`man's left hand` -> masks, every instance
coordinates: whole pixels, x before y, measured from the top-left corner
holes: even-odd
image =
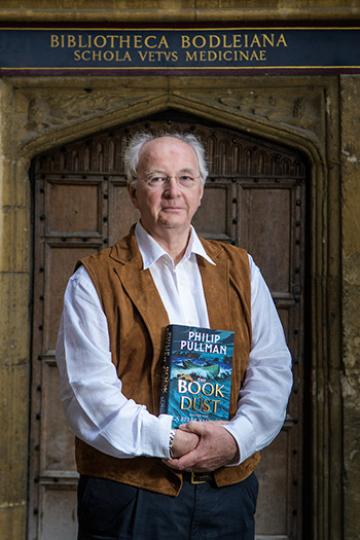
[[[239,452],[237,444],[232,435],[222,426],[218,422],[191,422],[185,425],[181,426],[182,430],[194,433],[199,436],[200,440],[196,448],[178,459],[171,459],[166,462],[169,466],[178,470],[185,470],[197,472],[212,471],[217,469],[222,466],[239,460]]]

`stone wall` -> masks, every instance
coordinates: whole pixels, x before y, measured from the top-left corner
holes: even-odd
[[[346,540],[360,539],[360,521],[359,517],[360,497],[360,340],[360,318],[359,314],[360,300],[360,140],[359,136],[360,116],[359,112],[360,96],[360,77],[344,76],[341,79],[341,128],[342,140],[341,153],[342,175],[342,268],[343,286],[342,290],[343,312],[343,353],[344,371],[342,383],[343,400],[344,458],[344,512],[345,536]]]
[[[1,309],[0,326],[0,413],[2,429],[0,440],[0,529],[7,538],[25,539],[25,527],[27,488],[25,480],[27,476],[28,442],[29,387],[31,314],[30,309],[31,273],[31,256],[30,241],[31,237],[30,200],[30,188],[26,168],[21,170],[21,159],[17,160],[16,145],[16,137],[12,137],[17,125],[13,89],[0,80],[0,116],[1,120],[0,139],[0,302]]]

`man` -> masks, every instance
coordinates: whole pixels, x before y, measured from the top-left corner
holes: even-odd
[[[76,435],[76,460],[80,477],[78,493],[79,540],[112,539],[156,540],[169,539],[208,538],[249,540],[254,538],[254,518],[258,483],[253,472],[259,459],[258,451],[271,442],[282,426],[291,385],[290,357],[279,320],[268,290],[256,266],[244,251],[224,243],[200,240],[190,223],[202,200],[207,172],[202,145],[193,135],[172,134],[156,137],[141,133],[131,140],[125,154],[125,163],[131,200],[140,213],[140,220],[127,236],[111,248],[82,260],[67,287],[57,352],[66,417]],[[235,340],[230,422],[192,422],[180,429],[172,430],[171,416],[158,414],[164,329],[170,323],[235,331]]]

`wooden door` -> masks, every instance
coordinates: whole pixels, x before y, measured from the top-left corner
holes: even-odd
[[[71,540],[76,538],[76,476],[73,452],[73,436],[66,426],[58,394],[58,378],[54,356],[56,337],[65,286],[77,259],[113,243],[126,233],[137,217],[128,197],[121,156],[124,144],[130,135],[142,128],[156,132],[165,129],[193,132],[201,137],[209,155],[210,174],[201,208],[194,220],[195,227],[204,237],[224,240],[246,248],[260,267],[271,290],[281,318],[293,356],[295,384],[285,425],[275,442],[262,453],[262,461],[258,471],[260,487],[257,515],[257,537],[263,539],[300,539],[302,535],[302,514],[303,396],[305,208],[305,191],[306,169],[303,157],[290,149],[248,136],[241,132],[169,111],[140,122],[103,132],[55,149],[37,157],[32,164],[35,207],[34,319],[33,328],[31,438],[29,540]]]

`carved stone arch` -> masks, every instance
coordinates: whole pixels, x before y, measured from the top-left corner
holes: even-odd
[[[116,107],[102,116],[97,115],[91,116],[80,113],[75,122],[59,128],[53,126],[46,129],[41,129],[31,141],[25,140],[19,144],[19,148],[24,157],[30,159],[34,156],[53,147],[70,142],[94,133],[141,119],[166,110],[173,110],[191,114],[200,118],[226,126],[294,148],[305,154],[314,165],[324,162],[323,150],[319,140],[310,132],[281,122],[275,123],[254,114],[245,114],[234,108],[230,111],[207,103],[201,103],[170,92],[161,94],[145,99],[133,100],[130,108],[126,102],[124,107]]]

